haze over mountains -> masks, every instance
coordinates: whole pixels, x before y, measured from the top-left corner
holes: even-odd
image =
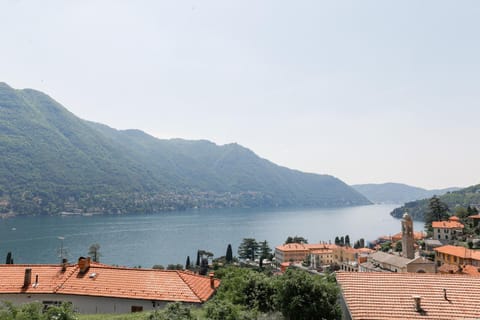
[[[366,197],[366,198],[375,203],[385,203],[402,204],[411,201],[430,198],[434,195],[440,196],[448,192],[459,190],[461,188],[454,187],[450,188],[429,190],[400,183],[384,183],[380,184],[361,184],[353,185],[351,186]]]
[[[63,211],[120,213],[131,212],[150,212],[200,207],[309,206],[328,207],[361,205],[371,203],[365,197],[337,178],[327,175],[305,173],[279,166],[258,156],[250,150],[237,144],[217,145],[208,141],[191,141],[179,139],[164,140],[155,138],[139,130],[116,130],[104,125],[83,120],[77,117],[47,95],[31,89],[16,90],[0,82],[0,212],[24,214],[55,214]]]

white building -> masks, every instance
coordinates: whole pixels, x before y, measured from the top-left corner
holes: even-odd
[[[90,263],[90,259],[80,258],[78,264],[38,265],[0,265],[0,301],[10,301],[16,304],[38,301],[45,305],[58,304],[62,302],[71,302],[77,312],[90,314],[101,313],[125,313],[152,310],[163,306],[167,303],[177,301],[193,304],[201,304],[206,301],[212,296],[219,285],[219,281],[211,277],[200,276],[187,271],[143,269],[115,267],[97,263]]]

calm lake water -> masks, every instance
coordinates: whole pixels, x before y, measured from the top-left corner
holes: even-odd
[[[277,209],[273,210],[261,209],[196,210],[155,214],[111,216],[33,217],[18,217],[0,220],[0,263],[4,263],[7,252],[12,251],[15,263],[55,263],[59,262],[58,251],[62,243],[57,237],[64,237],[63,243],[70,261],[75,261],[79,256],[86,255],[91,243],[100,243],[101,262],[109,264],[150,267],[155,264],[184,263],[188,254],[194,264],[197,249],[203,249],[213,252],[217,257],[225,254],[227,245],[231,243],[235,255],[239,244],[243,238],[252,237],[258,240],[267,240],[272,248],[283,243],[288,236],[298,235],[307,238],[310,243],[333,240],[336,236],[349,235],[352,242],[362,237],[369,241],[383,235],[395,234],[401,230],[400,220],[392,218],[389,214],[396,206],[392,205],[371,205],[357,207],[330,209],[297,209],[293,210]],[[422,230],[423,222],[414,222],[414,230]]]

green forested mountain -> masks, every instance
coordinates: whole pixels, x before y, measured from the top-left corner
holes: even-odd
[[[461,206],[465,208],[469,206],[480,206],[480,184],[472,186],[457,191],[449,192],[443,195],[438,197],[443,203],[447,204],[451,212],[454,212],[456,206]],[[405,212],[407,212],[411,215],[413,219],[418,220],[424,220],[424,214],[428,208],[429,199],[424,199],[406,203],[401,207],[397,208],[393,211],[392,211],[391,215],[398,218],[402,217]]]
[[[281,167],[259,157],[251,151],[237,144],[219,146],[209,141],[189,141],[180,139],[160,140],[138,130],[115,130],[104,125],[80,119],[45,94],[31,89],[16,90],[0,82],[0,212],[12,212],[20,214],[52,214],[64,211],[121,213],[126,212],[149,212],[197,207],[264,206],[319,206],[324,207],[369,204],[367,199],[338,179],[331,176],[305,173]]]
[[[375,203],[393,203],[402,204],[411,201],[429,198],[435,195],[442,195],[448,192],[459,190],[461,188],[452,188],[433,190],[429,190],[408,185],[399,183],[384,183],[382,184],[361,184],[353,185],[351,186],[366,197],[366,198]]]

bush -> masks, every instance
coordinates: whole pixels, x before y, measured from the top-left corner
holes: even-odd
[[[282,312],[285,318],[289,320],[304,320],[327,319],[340,319],[341,315],[341,311],[337,301],[339,290],[333,278],[326,276],[313,275],[300,270],[288,269],[285,273],[276,280],[276,293],[275,297],[277,310]]]
[[[194,318],[191,313],[190,308],[186,306],[179,302],[170,303],[162,310],[157,310],[149,316],[149,320],[193,320]]]

